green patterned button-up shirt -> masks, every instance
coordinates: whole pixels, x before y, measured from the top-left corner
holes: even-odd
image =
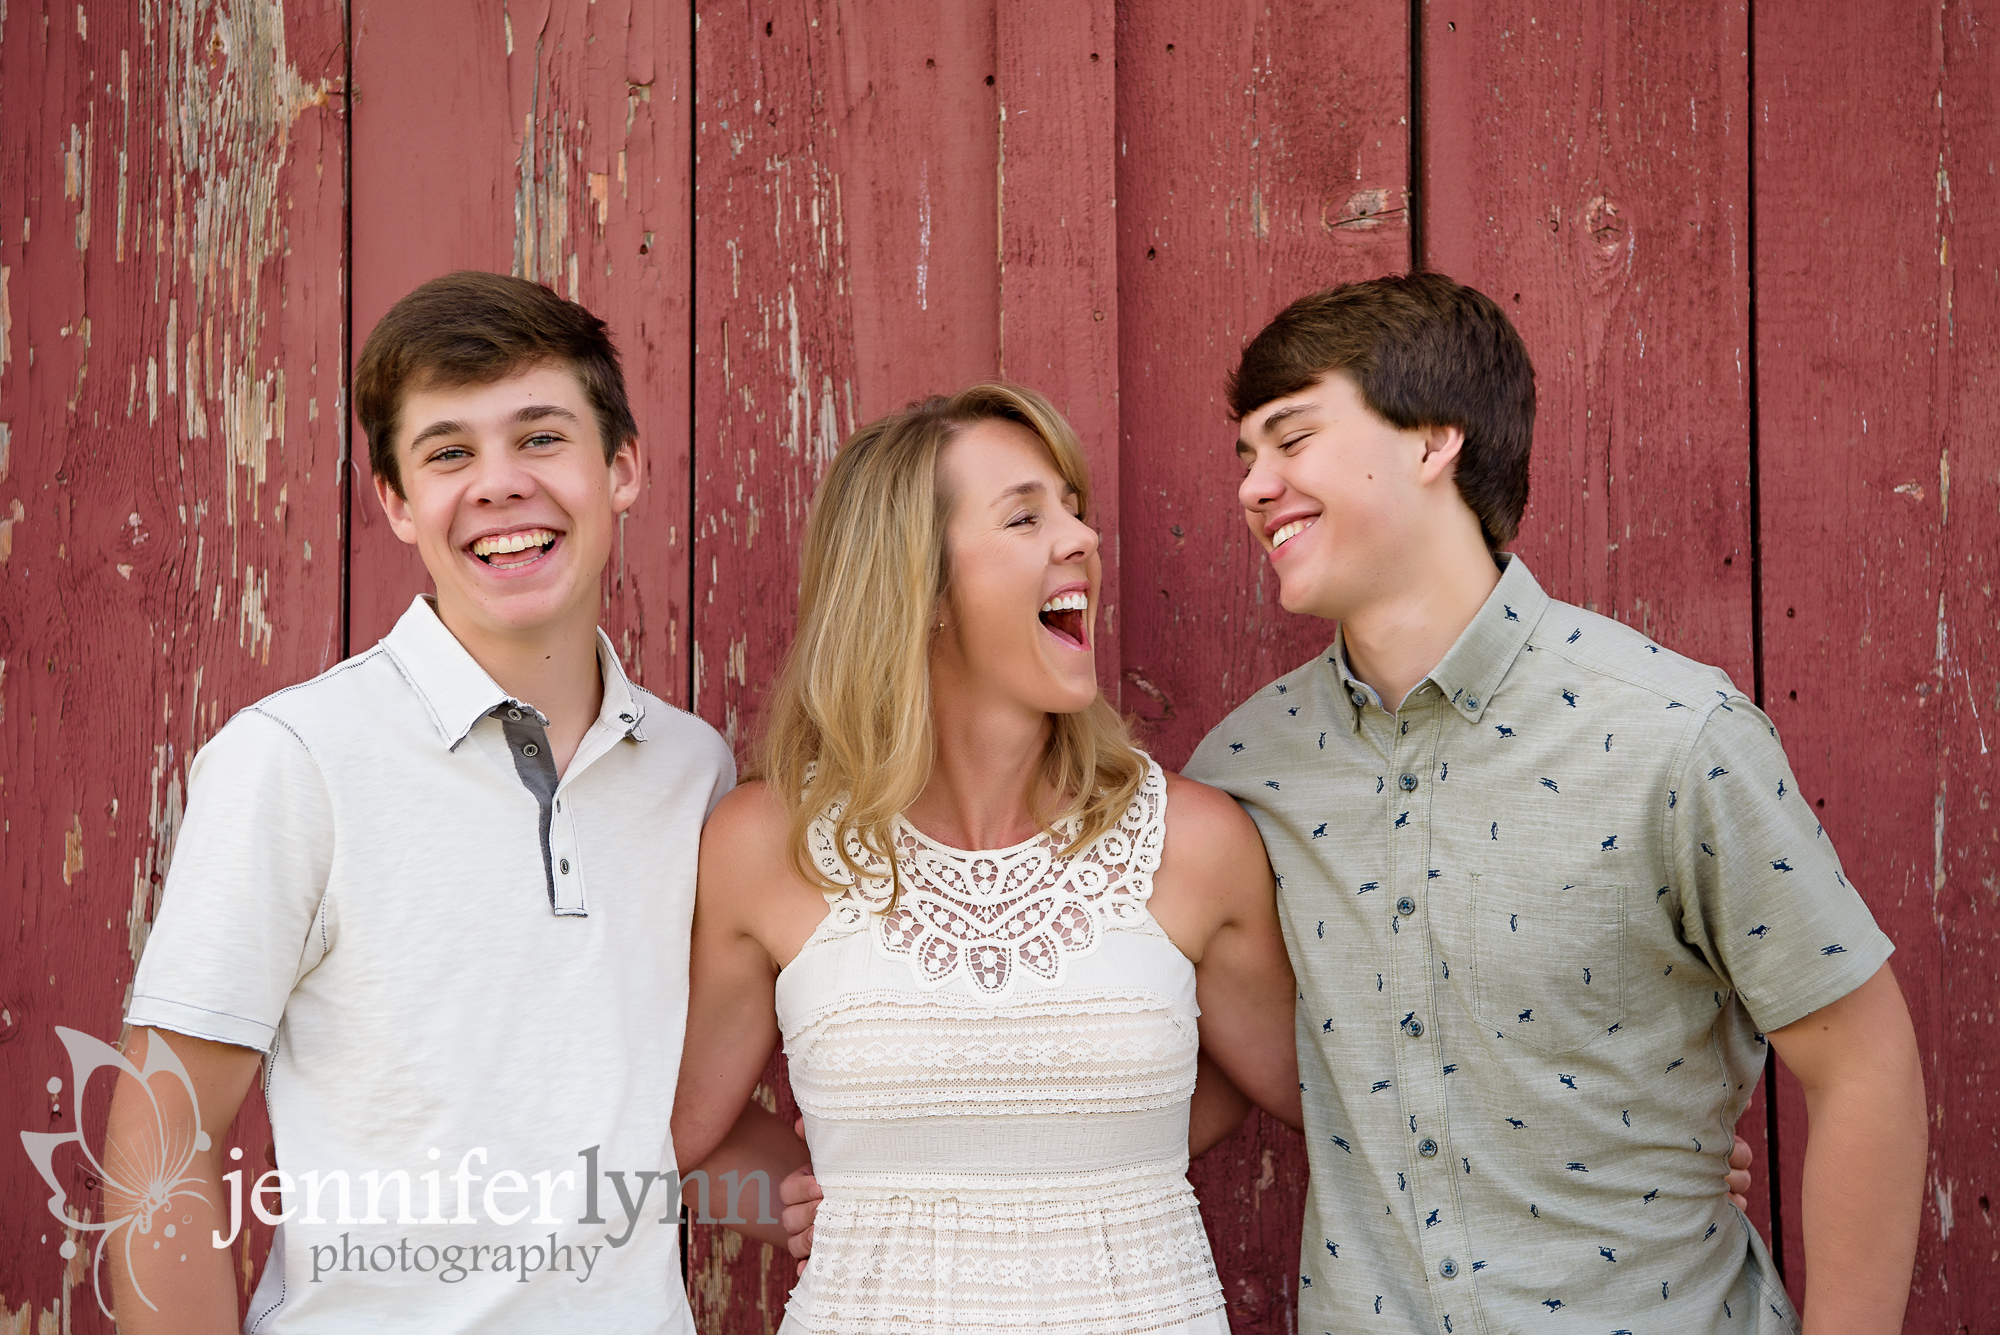
[[[1301,1332],[1780,1332],[1798,1327],[1765,1247],[1722,1185],[1733,1129],[1766,1059],[1764,1035],[1842,997],[1873,975],[1891,952],[1796,784],[1770,721],[1717,670],[1679,657],[1622,624],[1550,599],[1515,557],[1486,604],[1436,669],[1391,713],[1346,668],[1341,644],[1259,692],[1207,736],[1186,773],[1236,795],[1256,820],[1271,856],[1285,933],[1299,979],[1298,1036],[1311,1173],[1300,1280]]]

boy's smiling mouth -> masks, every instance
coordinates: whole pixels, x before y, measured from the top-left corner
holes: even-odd
[[[486,535],[471,541],[467,549],[475,558],[496,569],[513,569],[534,563],[550,552],[561,537],[556,531],[546,528],[529,528],[506,533]]]
[[[1316,522],[1317,515],[1292,521],[1285,524],[1271,534],[1271,548],[1273,552],[1293,538],[1304,532]]]

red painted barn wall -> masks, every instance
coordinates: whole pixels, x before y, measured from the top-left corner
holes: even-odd
[[[2000,885],[2000,726],[2000,608],[1994,586],[2000,542],[2000,450],[1994,443],[2000,256],[1995,177],[1998,5],[1957,3],[1866,10],[1832,26],[1780,8],[1757,12],[1753,90],[1764,645],[1767,705],[1852,879],[1898,947],[1893,963],[1916,1021],[1932,1115],[1929,1177],[1908,1330],[1973,1332],[1992,1326],[2000,1258],[1991,1198],[1995,1192],[1994,985]],[[1781,1179],[1795,1193],[1807,1130],[1799,1084],[1788,1076],[1779,1084]],[[1787,1195],[1787,1283],[1796,1290],[1806,1271],[1795,1194]]]
[[[188,759],[239,706],[327,667],[339,657],[342,533],[344,58],[339,6],[296,0],[288,5],[7,6],[0,21],[0,607],[0,905],[0,1082],[9,1116],[0,1173],[0,1330],[109,1330],[90,1292],[90,1235],[67,1265],[57,1250],[70,1237],[45,1206],[49,1193],[11,1132],[74,1130],[78,1115],[100,1144],[108,1073],[79,1090],[54,1026],[114,1040],[180,818]],[[90,1163],[64,1153],[68,1209],[97,1209]],[[231,1137],[256,1164],[269,1143],[259,1107],[248,1110]]]
[[[12,911],[0,960],[0,1083],[24,1128],[74,1125],[54,1023],[111,1037],[171,845],[189,755],[235,707],[374,641],[424,585],[421,567],[382,523],[363,460],[342,474],[347,356],[403,291],[456,266],[528,274],[604,313],[624,349],[649,477],[606,585],[606,620],[634,676],[747,744],[787,642],[804,506],[839,440],[909,398],[1004,373],[1046,391],[1072,417],[1092,458],[1107,552],[1100,671],[1171,765],[1232,705],[1329,639],[1323,624],[1285,615],[1237,514],[1221,379],[1245,337],[1301,290],[1428,262],[1491,292],[1516,318],[1541,371],[1534,495],[1519,547],[1547,585],[1757,684],[1855,877],[1891,932],[1926,1052],[1935,1137],[1911,1330],[1976,1329],[1994,1297],[1992,1007],[2000,629],[1991,590],[2000,508],[1995,399],[1994,110],[1990,0],[1823,18],[1736,7],[1697,17],[1628,1],[1525,15],[1478,3],[1385,4],[1055,5],[1017,0],[655,6],[627,0],[455,0],[425,5],[259,0],[74,13],[15,0],[0,21],[0,864]],[[1257,1118],[1193,1169],[1238,1331],[1290,1331],[1303,1156],[1296,1136]],[[0,1166],[0,1331],[94,1319],[24,1156]],[[721,1231],[695,1229],[691,1290],[705,1330],[775,1330],[790,1263]],[[1760,1190],[1776,1176],[1789,1280],[1799,1285],[1802,1102],[1781,1084],[1777,1153],[1761,1144]],[[267,1136],[253,1115],[236,1136],[258,1155]],[[763,1094],[790,1109],[780,1061]]]

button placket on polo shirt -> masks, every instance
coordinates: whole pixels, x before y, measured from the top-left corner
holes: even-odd
[[[609,726],[601,716],[585,735],[556,789],[551,834],[552,866],[559,904],[573,902],[577,912],[583,912],[585,903],[585,885],[582,853],[575,817],[573,786],[588,769],[627,736],[634,720],[632,715],[619,715],[622,729]]]
[[[1440,1031],[1437,1024],[1436,954],[1430,931],[1431,812],[1441,730],[1458,719],[1432,683],[1421,683],[1395,717],[1387,759],[1393,779],[1385,788],[1389,828],[1388,871],[1392,925],[1390,953],[1398,1106],[1411,1141],[1408,1203],[1423,1262],[1424,1277],[1439,1317],[1473,1310],[1472,1294],[1459,1281],[1464,1270],[1458,1259],[1469,1254],[1453,1172],[1461,1166],[1448,1134]]]

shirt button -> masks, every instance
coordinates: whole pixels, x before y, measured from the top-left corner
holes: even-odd
[[[1402,775],[1399,781],[1401,789],[1407,792],[1415,790],[1418,786],[1417,776],[1407,773]]]
[[[564,858],[559,861],[560,871],[566,875],[570,873],[570,864],[568,859]]]
[[[1396,902],[1396,911],[1403,916],[1409,916],[1415,913],[1416,907],[1414,900],[1410,897],[1404,896]]]
[[[1424,1025],[1420,1019],[1412,1018],[1408,1023],[1407,1027],[1412,1038],[1420,1038],[1424,1032]]]
[[[523,745],[522,751],[525,756],[532,758],[538,755],[540,749],[538,745],[532,742]]]
[[[1438,1153],[1439,1148],[1434,1139],[1426,1138],[1420,1142],[1418,1149],[1421,1156],[1428,1158],[1435,1157]]]
[[[1439,1274],[1447,1280],[1455,1278],[1458,1272],[1458,1268],[1453,1258],[1446,1258],[1439,1264]]]
[[[519,709],[509,708],[506,713],[506,717],[510,721],[518,722],[522,720],[523,715]]]
[[[1351,693],[1350,698],[1354,706],[1358,708],[1365,707],[1367,700],[1366,696],[1358,690]]]
[[[1477,711],[1479,707],[1479,701],[1477,697],[1468,696],[1465,702],[1466,707],[1468,711]]]

